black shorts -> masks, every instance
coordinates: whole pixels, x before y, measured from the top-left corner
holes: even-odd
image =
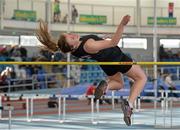
[[[112,76],[118,72],[125,73],[129,71],[132,66],[133,65],[102,65],[100,66],[102,69],[108,76]],[[111,61],[113,62],[133,62],[132,58],[131,58],[124,54],[122,54],[122,57],[116,58],[116,60]]]

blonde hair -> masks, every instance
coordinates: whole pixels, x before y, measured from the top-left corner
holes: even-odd
[[[48,27],[47,23],[46,23],[42,20],[40,20],[39,23],[39,28],[36,32],[36,36],[41,43],[45,46],[45,48],[53,52],[57,51],[58,49],[58,47],[56,42],[53,38],[52,40],[52,37],[48,31]]]
[[[57,51],[59,49],[64,53],[66,53],[72,51],[72,47],[70,47],[66,40],[65,36],[64,35],[60,35],[60,36],[57,42],[54,40],[48,31],[48,27],[47,23],[46,23],[42,20],[40,20],[39,28],[36,33],[36,35],[38,39],[46,48],[47,49],[53,52]]]

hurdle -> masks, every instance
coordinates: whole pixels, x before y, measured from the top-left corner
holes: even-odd
[[[96,101],[96,103],[94,103],[94,97],[95,99],[94,95],[87,95],[89,96],[81,95],[70,95],[68,96],[74,98],[85,97],[83,98],[87,97],[91,99],[91,107],[90,105],[91,109],[91,123],[95,125],[99,123],[99,100]],[[96,118],[95,116],[96,113]]]
[[[68,119],[66,119],[66,98],[72,97],[73,98],[83,97],[79,95],[55,95],[58,99],[58,105],[59,103],[58,112],[58,119],[53,121],[63,123],[65,122],[68,122]],[[47,94],[39,94],[37,97],[37,94],[33,94],[35,95],[28,95],[30,96],[24,95],[26,100],[26,121],[29,122],[35,121],[37,120],[33,118],[33,99],[49,98],[49,97],[53,95]],[[95,121],[94,112],[95,112],[94,103],[94,96],[89,96],[87,97],[91,98],[91,120],[92,124],[97,124],[98,121]],[[98,103],[96,106],[96,110],[98,111]],[[41,119],[37,119],[38,121]]]
[[[0,110],[2,111],[5,110],[3,111],[8,111],[9,115],[8,113],[8,129],[11,130],[12,122],[12,112],[14,109],[14,107],[12,106],[0,106]]]
[[[25,101],[28,103],[26,110],[28,114],[27,115],[27,122],[36,121],[40,121],[40,119],[37,119],[37,120],[33,118],[33,99],[37,98],[35,97],[40,98],[49,97],[49,95],[45,94],[44,95],[40,95],[34,94],[34,98],[31,94],[27,97],[27,94],[22,96],[26,96],[26,99],[29,99]],[[163,97],[165,102],[164,103],[168,101],[169,103],[170,101],[170,112],[171,112],[170,116],[171,123],[170,121],[170,126],[168,126],[167,118],[166,116],[168,111],[165,105],[163,105],[162,111],[163,127],[166,128],[173,128],[173,111],[172,107],[173,101],[177,101],[177,99],[172,97],[165,99],[167,97]],[[97,102],[94,109],[94,101],[92,96],[91,101],[92,102],[91,109],[91,120],[92,124],[96,124],[95,125],[100,123],[104,120],[100,120],[99,116],[100,114],[99,107],[99,103]],[[63,115],[62,117],[61,111],[61,107],[59,107],[59,119],[54,121],[54,122],[58,122],[62,123],[64,122],[68,122],[68,119],[65,118],[66,113],[65,108],[65,101],[68,96],[69,98],[69,95],[67,96],[68,95],[64,96],[64,101],[62,103],[58,103],[63,105]],[[157,100],[162,101],[162,97],[157,98],[153,97],[147,97],[143,96],[138,98],[140,102],[141,99],[149,99],[153,101]],[[82,95],[80,95],[71,95],[71,97],[78,97]],[[41,121],[49,121],[51,122],[52,120],[41,119]],[[109,98],[107,99],[113,98],[110,96],[106,96],[103,98]],[[121,97],[117,96],[114,96],[114,99],[118,99]],[[132,124],[134,121],[134,117],[132,117]],[[95,107],[96,109],[96,116],[94,115],[95,113]],[[141,112],[143,110],[141,109],[137,112]],[[159,116],[155,115],[154,118],[156,118]],[[60,97],[58,101],[61,102]],[[15,96],[14,93],[12,96],[16,97]],[[139,105],[138,108],[141,108]],[[177,93],[179,92],[178,90]],[[19,96],[21,95],[20,93]],[[168,92],[170,92],[169,90]],[[9,94],[8,96],[10,96]],[[62,105],[58,105],[60,106]]]
[[[25,97],[27,105],[26,109],[27,115],[26,114],[27,118],[26,120],[27,122],[36,121],[40,121],[40,119],[34,119],[33,116],[33,100],[37,98],[38,99],[42,98],[46,98],[53,95],[45,94],[27,94],[23,95]],[[57,98],[58,96],[58,101],[60,105],[59,104],[58,113],[59,117],[56,121],[55,119],[54,122],[65,123],[63,122],[68,122],[68,119],[65,118],[66,114],[66,98],[71,97],[77,98],[81,96],[82,98],[82,95],[56,95]],[[170,110],[167,112],[170,112],[170,126],[168,127],[167,124],[168,124],[166,119],[167,111],[166,105],[162,105],[165,107],[161,108],[162,109],[163,123],[163,127],[165,128],[169,128],[173,128],[173,111],[172,107],[173,101],[176,101],[180,99],[169,97],[171,98],[166,98],[166,96],[163,98],[165,102],[164,103],[168,101],[169,103],[170,101]],[[102,122],[99,117],[100,117],[99,104],[98,100],[95,106],[94,105],[94,98],[93,96],[89,96],[91,97],[91,104],[92,102],[91,109],[91,120],[92,124],[98,124]],[[162,101],[162,98],[162,97],[154,98],[156,97],[150,97],[142,96],[137,99],[139,103],[142,99],[149,99],[153,101],[157,100]],[[113,99],[120,99],[120,97],[118,96],[113,96],[115,97],[109,96],[104,96],[104,98]],[[10,94],[7,96],[12,96],[14,97],[19,96],[22,94]],[[41,121],[49,121],[51,122],[53,120],[49,120],[41,119]],[[167,94],[168,93],[172,91],[167,90]],[[141,112],[143,110],[141,109],[137,112]],[[132,118],[132,123],[134,122],[134,118]],[[141,108],[139,105],[137,108]],[[179,93],[179,91],[175,91],[178,93]],[[157,115],[153,117],[156,118]],[[137,103],[140,105],[142,104]],[[160,91],[162,92],[161,89]],[[60,99],[63,98],[65,99]],[[60,112],[63,111],[62,113]],[[61,109],[62,107],[62,111]],[[95,110],[96,107],[96,111]],[[9,114],[11,114],[10,112]],[[96,112],[96,116],[95,115]],[[11,124],[10,122],[9,124]]]
[[[48,98],[53,95],[51,94],[23,94],[25,95],[19,94],[6,94],[9,96],[16,97],[23,96],[24,99],[25,97],[26,105],[26,122],[30,122],[43,120],[45,121],[44,119],[37,119],[33,118],[33,114],[34,102],[33,104],[34,99],[41,99]],[[55,95],[58,99],[58,105],[59,103],[58,112],[58,119],[56,120],[54,120],[54,122],[59,122],[61,123],[68,122],[68,119],[66,119],[66,98],[72,97],[73,98],[78,98],[83,96],[85,95]],[[94,96],[92,95],[87,97],[91,98],[91,123],[96,125],[96,124],[100,123],[99,118],[99,101],[98,99],[95,105],[94,104]],[[111,96],[106,96],[106,98],[111,98]],[[47,119],[46,121],[53,121]],[[120,98],[118,97],[113,97],[116,98]],[[95,115],[96,112],[96,117]]]
[[[26,121],[29,122],[35,121],[37,120],[33,118],[33,112],[34,102],[33,104],[34,99],[40,99],[49,98],[50,96],[54,96],[51,94],[35,94],[33,95],[24,97],[26,98],[26,117],[27,117]],[[57,122],[63,123],[65,121],[66,111],[66,98],[69,96],[67,95],[55,95],[57,97],[58,101],[58,117]],[[64,101],[61,101],[62,100]]]

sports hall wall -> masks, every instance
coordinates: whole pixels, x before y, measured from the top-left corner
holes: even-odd
[[[118,25],[122,16],[126,14],[132,15],[131,16],[131,22],[128,24],[131,26],[136,26],[136,0],[112,0],[99,0],[93,0],[89,1],[83,0],[71,0],[71,3],[76,5],[77,11],[78,9],[79,14],[83,13],[88,14],[102,15],[106,15],[107,17],[107,25]],[[5,2],[5,12],[4,17],[7,19],[11,19],[13,16],[14,9],[31,10],[35,10],[37,13],[37,19],[41,18],[45,20],[46,18],[46,8],[47,6],[45,2],[46,0],[4,0]],[[153,58],[153,45],[152,41],[153,41],[152,37],[148,37],[147,40],[147,50],[141,49],[123,49],[124,51],[128,53],[130,52],[132,57],[138,61],[142,61],[146,60],[151,61]],[[153,0],[140,0],[141,12],[141,24],[143,26],[147,26],[147,17],[149,16],[153,16]],[[158,3],[157,16],[161,16],[165,17],[168,16],[168,6],[169,0],[158,0]],[[180,24],[180,16],[177,14],[180,14],[180,0],[172,0],[172,2],[174,2],[175,9],[174,11],[174,15],[177,19],[177,26],[179,26]],[[62,17],[68,12],[67,7],[67,0],[60,0],[60,5],[62,14],[61,18]],[[29,50],[34,50],[32,51],[28,51],[28,54],[30,57],[38,54],[38,48],[34,47],[28,47]],[[160,36],[157,41],[159,47],[159,39],[162,37]],[[114,17],[113,18],[112,13],[114,13]],[[53,16],[53,12],[52,10],[52,15],[50,16]],[[53,8],[53,4],[52,2],[52,6]]]
[[[136,23],[136,0],[113,0],[113,3],[112,0],[89,0],[91,1],[83,0],[71,0],[71,3],[76,5],[76,7],[80,14],[82,13],[87,14],[106,15],[107,17],[107,24],[113,25],[112,24],[114,23],[115,25],[119,23],[120,20],[123,15],[128,14],[132,16],[131,21],[128,25],[135,25]],[[5,0],[5,17],[10,19],[12,18],[14,9],[31,10],[35,10],[37,13],[37,19],[41,18],[45,20],[46,13],[45,11],[46,7],[45,0]],[[141,12],[141,23],[143,25],[147,25],[147,17],[149,16],[153,16],[153,0],[140,0]],[[167,9],[169,1],[170,0],[158,0],[157,7],[158,7],[157,12],[157,16],[164,16],[162,17],[168,16],[168,12]],[[172,0],[174,3],[175,8],[174,15],[177,19],[177,25],[180,25],[180,16],[177,14],[180,14],[180,1],[178,0]],[[68,12],[67,9],[67,0],[61,0],[61,2],[62,18]],[[114,17],[113,19],[112,12],[114,12]]]

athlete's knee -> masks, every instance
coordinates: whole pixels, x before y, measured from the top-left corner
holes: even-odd
[[[124,84],[119,82],[119,88],[117,89],[121,89],[124,88]]]
[[[124,83],[116,80],[109,80],[108,83],[108,88],[109,86],[110,90],[113,85],[113,89],[119,90],[123,88],[124,87]]]
[[[116,80],[116,81],[118,84],[118,89],[120,89],[124,88],[124,82],[123,82],[120,80]]]
[[[141,77],[141,79],[145,82],[147,82],[147,77],[145,73],[143,72],[140,77]]]
[[[146,83],[147,81],[147,74],[146,76],[145,73],[143,78]]]
[[[133,66],[130,72],[127,73],[128,76],[132,78],[135,82],[138,81],[144,82],[144,84],[147,80],[147,77],[143,70],[142,70],[140,66]]]
[[[145,83],[147,82],[147,77],[143,71],[142,73],[140,73],[136,75],[134,80],[137,81],[141,80],[142,81]]]

